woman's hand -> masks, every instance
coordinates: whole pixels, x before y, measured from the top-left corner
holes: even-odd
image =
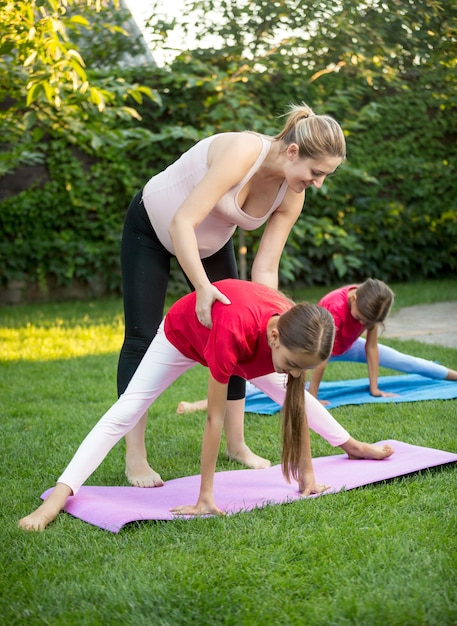
[[[303,476],[299,479],[299,490],[302,496],[308,496],[312,494],[319,494],[329,489],[330,487],[329,485],[317,484],[315,479],[314,472],[310,471],[311,472],[305,472]]]
[[[230,300],[221,292],[214,285],[210,284],[209,286],[202,288],[196,290],[196,314],[198,319],[202,325],[208,328],[212,328],[212,319],[211,314],[212,306],[217,300],[226,305],[231,304]]]

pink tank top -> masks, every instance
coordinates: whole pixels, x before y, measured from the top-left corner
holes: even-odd
[[[207,155],[210,144],[218,135],[214,135],[200,141],[186,152],[174,163],[148,181],[143,190],[143,202],[152,225],[160,241],[170,253],[175,254],[168,231],[171,220],[178,209],[193,189],[208,171]],[[281,204],[288,187],[286,181],[283,182],[272,205],[267,213],[259,218],[249,216],[242,210],[237,201],[238,193],[257,171],[267,156],[272,142],[258,134],[262,144],[260,154],[243,179],[226,193],[203,221],[196,229],[196,234],[200,257],[205,259],[220,250],[233,234],[237,226],[245,230],[254,230],[260,227]]]

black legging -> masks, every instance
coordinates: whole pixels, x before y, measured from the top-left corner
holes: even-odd
[[[121,248],[121,261],[125,326],[125,336],[118,363],[117,384],[119,395],[123,393],[155,335],[162,320],[170,271],[170,261],[173,257],[160,242],[151,224],[141,198],[143,192],[139,192],[129,205],[124,224]],[[202,263],[211,282],[227,278],[239,278],[232,239],[228,241],[220,250],[210,257],[203,259]],[[245,394],[245,380],[233,375],[229,381],[227,398],[231,400],[242,399]],[[192,288],[190,283],[186,277],[188,284]]]

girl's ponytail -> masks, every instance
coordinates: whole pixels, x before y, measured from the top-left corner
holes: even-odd
[[[281,459],[283,474],[289,483],[292,478],[298,481],[302,459],[303,450],[307,448],[309,437],[309,433],[306,416],[304,394],[306,374],[303,372],[297,379],[289,374],[288,378],[286,396],[283,408],[282,425],[283,442]]]
[[[333,317],[326,309],[318,305],[306,303],[301,303],[294,306],[279,317],[277,324],[280,343],[290,350],[305,353],[315,356],[318,363],[327,360],[331,354],[334,340],[335,328]],[[309,433],[305,408],[305,385],[306,373],[304,370],[299,377],[295,378],[289,374],[282,418],[283,441],[282,454],[282,468],[286,479],[290,481],[291,477],[298,480],[303,462],[305,452],[309,447]]]

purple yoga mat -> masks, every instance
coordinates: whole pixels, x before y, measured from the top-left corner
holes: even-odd
[[[171,520],[184,518],[172,514],[169,509],[176,506],[196,503],[200,484],[200,475],[168,480],[162,488],[144,488],[113,486],[82,486],[77,495],[69,498],[65,511],[77,518],[115,533],[129,522],[144,520]],[[395,448],[395,453],[390,457],[381,461],[365,460],[351,460],[344,454],[315,458],[313,462],[317,482],[330,485],[330,489],[322,495],[351,489],[447,463],[457,462],[457,454],[430,448],[416,446],[394,440],[380,441],[378,445],[389,444]],[[241,469],[216,473],[214,484],[215,499],[218,506],[228,514],[232,514],[274,504],[287,503],[302,498],[294,481],[288,484],[282,474],[280,464],[264,470]],[[42,496],[43,500],[51,490],[48,489]]]

